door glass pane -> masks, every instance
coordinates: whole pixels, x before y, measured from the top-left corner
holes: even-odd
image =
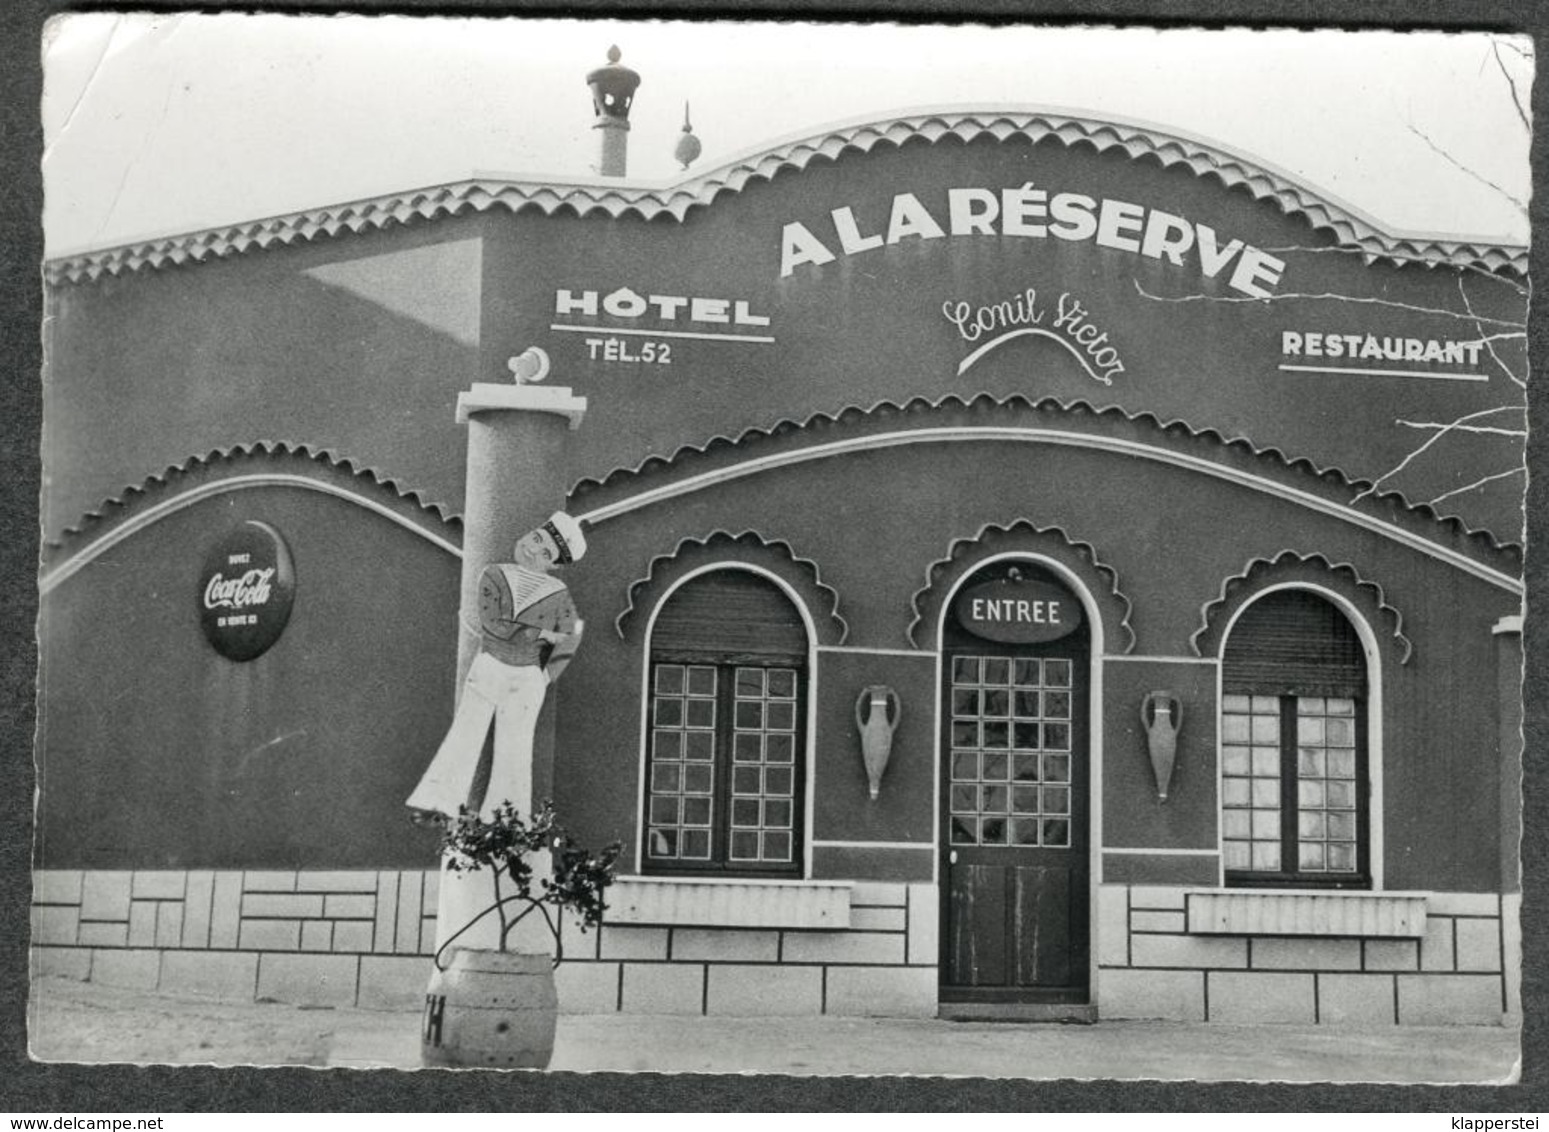
[[[1054,659],[956,656],[952,659],[949,811],[952,815],[949,838],[954,845],[1070,846],[1071,793],[1067,784],[1039,789],[1038,782],[1068,784],[1071,777],[1072,666],[1069,661]]]

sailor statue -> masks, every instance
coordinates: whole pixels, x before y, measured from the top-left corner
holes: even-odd
[[[550,574],[551,567],[580,561],[587,547],[578,521],[558,511],[542,525],[522,536],[515,545],[512,562],[487,565],[479,579],[479,651],[469,669],[454,718],[427,771],[407,802],[409,808],[455,817],[464,805],[488,821],[497,806],[508,801],[523,818],[532,812],[533,742],[537,719],[549,685],[560,676],[578,647],[584,629],[565,585]],[[482,754],[493,729],[493,753],[488,783],[481,800],[471,797]]]

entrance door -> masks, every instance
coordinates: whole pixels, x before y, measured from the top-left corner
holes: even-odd
[[[950,1002],[1086,1003],[1088,999],[1088,792],[1087,707],[1090,680],[1086,629],[1052,642],[1008,645],[976,637],[948,616],[942,672],[943,821],[941,999]]]

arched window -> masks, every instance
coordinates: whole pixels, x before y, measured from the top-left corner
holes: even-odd
[[[1252,602],[1232,626],[1222,654],[1221,762],[1222,776],[1222,842],[1228,885],[1370,887],[1366,661],[1361,641],[1349,619],[1331,602],[1308,590],[1277,590]]]
[[[649,646],[649,687],[643,861],[645,871],[800,874],[808,643],[806,627],[799,611],[776,582],[749,570],[725,568],[698,575],[673,591],[656,616]]]

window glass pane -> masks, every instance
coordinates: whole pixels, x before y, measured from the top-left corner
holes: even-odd
[[[978,794],[977,787],[972,785],[952,785],[950,793],[952,811],[956,813],[976,813],[978,808]]]
[[[795,703],[788,701],[783,702],[772,702],[767,705],[766,716],[766,728],[772,731],[790,731],[794,729],[795,721]]]
[[[1010,695],[1005,689],[994,689],[984,691],[982,698],[982,712],[984,716],[1004,717],[1010,714]]]
[[[1070,761],[1069,756],[1064,755],[1044,756],[1043,767],[1043,777],[1045,782],[1070,782]]]
[[[1278,747],[1255,746],[1252,750],[1252,773],[1256,776],[1271,777],[1278,778],[1280,771],[1280,752]]]
[[[953,721],[952,726],[952,746],[957,747],[963,747],[970,748],[978,746],[978,723],[970,721]]]
[[[1256,744],[1278,744],[1280,736],[1280,722],[1278,716],[1262,715],[1253,715],[1251,719],[1251,739]]]
[[[678,695],[682,693],[684,686],[684,670],[682,666],[674,665],[656,665],[655,689],[658,694],[669,695]]]
[[[1252,779],[1252,803],[1255,807],[1264,808],[1277,808],[1279,804],[1280,792],[1280,784],[1278,779],[1256,779]]]
[[[1251,847],[1251,868],[1256,871],[1278,871],[1280,867],[1280,848],[1278,843],[1254,842]]]
[[[972,845],[977,843],[977,820],[973,817],[966,817],[953,816],[951,820],[950,835],[951,844],[963,844]]]
[[[1069,692],[1046,692],[1043,696],[1043,716],[1049,719],[1066,720],[1070,718],[1071,699]]]
[[[1319,842],[1304,842],[1300,843],[1299,852],[1300,857],[1299,866],[1302,870],[1312,871],[1322,871],[1325,867],[1324,845]]]
[[[682,802],[682,824],[686,826],[708,826],[711,822],[712,800],[702,796],[690,796],[684,798]]]
[[[1226,868],[1232,870],[1245,870],[1251,866],[1248,842],[1237,841],[1239,842],[1228,841],[1223,844],[1224,863]]]
[[[762,740],[760,734],[737,733],[734,737],[734,760],[740,762],[762,762]]]
[[[1225,805],[1232,806],[1245,807],[1249,805],[1250,799],[1250,781],[1243,778],[1228,778],[1223,780],[1223,800]]]
[[[772,763],[787,764],[794,761],[795,739],[792,734],[773,734],[766,737],[765,742],[765,761]]]
[[[1069,724],[1048,722],[1043,725],[1043,746],[1045,750],[1068,750],[1070,746],[1070,729]]]
[[[987,752],[982,755],[982,770],[981,777],[988,781],[1004,781],[1008,776],[1008,756],[1003,753]]]
[[[687,829],[682,832],[681,843],[681,858],[687,860],[710,860],[710,836],[708,830]]]
[[[1042,791],[1042,812],[1047,815],[1066,816],[1070,815],[1070,793],[1067,787],[1046,787]]]
[[[983,658],[983,683],[990,685],[1006,685],[1010,679],[1011,671],[1010,661],[1006,658]]]
[[[1035,818],[1014,818],[1011,823],[1012,829],[1012,843],[1018,845],[1037,845],[1039,821]]]
[[[736,671],[736,697],[741,698],[762,698],[764,694],[764,669],[740,667]]]
[[[788,829],[792,826],[793,806],[790,800],[771,799],[764,802],[764,824],[766,828]]]
[[[952,778],[957,781],[972,781],[978,778],[978,754],[971,752],[954,752],[952,756]]]
[[[1245,839],[1250,836],[1250,811],[1239,809],[1229,809],[1223,812],[1222,819],[1223,835],[1228,838]]]
[[[1012,734],[1012,743],[1015,748],[1025,750],[1037,750],[1040,744],[1040,726],[1035,722],[1019,722],[1013,723]]]
[[[1225,746],[1222,752],[1222,765],[1223,773],[1230,775],[1247,775],[1249,771],[1249,748],[1242,746]]]
[[[1355,736],[1354,719],[1330,718],[1326,720],[1327,738],[1327,744],[1331,747],[1355,747]]]
[[[1046,846],[1055,847],[1069,847],[1069,821],[1061,818],[1054,819],[1046,818],[1042,820],[1041,830],[1042,834],[1041,843]]]
[[[653,752],[655,757],[659,759],[675,760],[681,758],[683,749],[683,736],[681,732],[674,730],[658,730],[653,733]]]
[[[1035,687],[1041,682],[1041,662],[1037,659],[1016,659],[1013,665],[1013,681],[1016,685],[1024,687]]]
[[[988,814],[998,814],[1007,812],[1009,807],[1008,788],[1004,786],[992,786],[988,785],[981,787],[981,812]]]
[[[1040,812],[1039,801],[1039,790],[1035,787],[1025,787],[1019,786],[1012,789],[1012,808],[1014,813],[1029,814],[1036,814]]]
[[[979,657],[956,657],[953,662],[953,682],[957,684],[972,684],[979,682]]]
[[[688,727],[704,729],[713,728],[715,721],[715,701],[706,699],[688,699],[686,703],[686,723]]]
[[[952,695],[952,709],[954,716],[963,717],[976,717],[980,714],[979,709],[979,694],[976,690],[955,688]]]
[[[675,793],[680,789],[681,777],[681,768],[676,765],[665,764],[653,766],[652,777],[651,785],[653,792]]]
[[[1069,661],[1052,659],[1044,662],[1044,678],[1043,683],[1045,687],[1062,688],[1070,688],[1071,680],[1071,666]]]
[[[1222,698],[1222,709],[1225,714],[1248,714],[1250,710],[1251,697],[1241,694],[1225,694]]]
[[[711,792],[713,777],[713,765],[690,764],[684,767],[683,787],[686,793],[702,793],[707,794]]]
[[[770,669],[767,676],[768,697],[775,699],[794,699],[796,692],[796,672],[791,669]]]
[[[655,709],[654,720],[657,726],[664,727],[676,727],[682,725],[683,717],[683,701],[675,698],[659,698],[655,702]]]
[[[674,829],[658,829],[652,828],[649,833],[648,840],[648,852],[650,856],[656,858],[669,859],[677,857],[678,839],[678,831]]]
[[[1041,708],[1039,692],[1019,690],[1013,693],[1013,713],[1020,718],[1035,719],[1039,717]]]
[[[714,734],[708,731],[688,732],[684,738],[684,756],[686,760],[704,762],[711,761],[714,756]]]
[[[1322,745],[1325,741],[1324,719],[1320,717],[1314,717],[1303,714],[1297,720],[1297,743],[1302,744]]]
[[[994,722],[986,721],[982,726],[982,743],[985,748],[1006,749],[1009,745],[1009,724],[1002,722]]]
[[[730,855],[733,860],[753,861],[758,859],[760,846],[759,835],[756,831],[735,831],[731,834],[730,843]]]
[[[1251,717],[1243,715],[1229,714],[1222,717],[1222,742],[1237,744],[1247,744],[1251,739]]]
[[[1270,714],[1278,716],[1279,712],[1278,698],[1273,696],[1256,696],[1251,697],[1251,709],[1254,714]]]
[[[1004,845],[1008,843],[1008,824],[1007,819],[1000,817],[986,817],[981,820],[980,827],[981,836],[980,843],[986,845]]]
[[[735,706],[735,727],[739,730],[760,730],[763,725],[763,706],[761,702],[738,701]]]
[[[789,862],[792,858],[792,835],[787,832],[766,832],[763,836],[763,860],[767,862]]]
[[[679,813],[680,799],[674,796],[653,796],[650,800],[649,812],[651,824],[659,824],[676,825],[679,821]]]
[[[687,690],[690,695],[701,697],[712,697],[716,694],[717,680],[717,670],[710,666],[693,666],[688,669]]]
[[[792,769],[787,767],[771,767],[764,771],[764,782],[765,794],[788,797],[792,792],[793,775]]]
[[[1303,777],[1322,777],[1325,772],[1325,751],[1320,747],[1301,747],[1298,754],[1298,774]]]
[[[738,798],[733,800],[731,818],[733,827],[756,828],[760,825],[760,803],[755,799]]]

